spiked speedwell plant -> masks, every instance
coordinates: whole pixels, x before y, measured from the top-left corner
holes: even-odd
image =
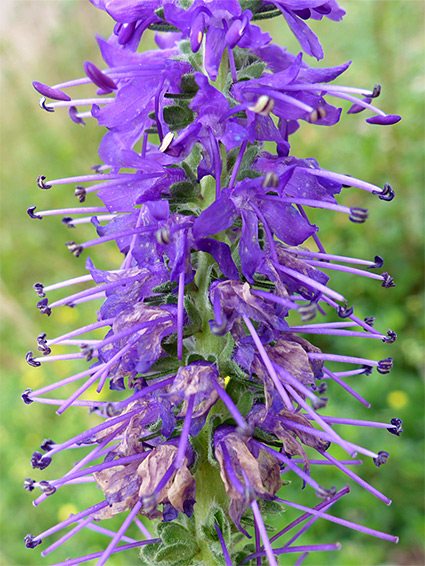
[[[47,286],[35,283],[40,312],[49,316],[57,308],[96,300],[96,321],[57,337],[38,336],[39,357],[27,353],[27,363],[36,367],[49,360],[83,359],[89,364],[77,374],[23,395],[23,401],[58,405],[58,415],[71,407],[87,407],[99,416],[99,424],[69,440],[60,428],[57,441],[46,440],[32,458],[33,467],[42,471],[65,449],[87,450],[64,476],[49,481],[26,479],[26,490],[40,489],[35,506],[67,485],[94,482],[99,501],[38,535],[26,535],[26,545],[33,549],[54,533],[73,527],[41,552],[46,555],[85,528],[96,530],[109,541],[99,552],[60,563],[70,565],[92,560],[101,566],[116,552],[141,547],[140,560],[145,564],[188,565],[277,564],[280,555],[283,564],[300,564],[310,552],[339,549],[339,543],[303,544],[297,539],[319,518],[394,542],[398,538],[329,514],[330,507],[350,490],[343,481],[339,490],[316,482],[313,471],[316,465],[332,465],[388,505],[391,500],[351,471],[357,452],[373,459],[378,467],[387,460],[388,452],[374,452],[343,439],[338,425],[384,428],[399,436],[403,427],[399,418],[383,423],[319,415],[327,382],[336,382],[364,406],[369,404],[343,380],[349,376],[391,371],[392,358],[373,360],[323,352],[303,337],[310,334],[370,337],[390,344],[397,337],[393,331],[383,333],[373,328],[373,318],[358,318],[341,293],[330,286],[328,272],[334,270],[378,280],[384,288],[395,285],[377,255],[373,261],[328,254],[307,212],[311,207],[346,214],[353,223],[362,224],[369,215],[361,200],[353,209],[338,203],[338,195],[348,187],[359,188],[387,202],[395,196],[389,183],[382,188],[344,174],[322,169],[314,158],[300,159],[290,154],[290,138],[300,129],[337,124],[342,111],[331,103],[338,98],[352,102],[348,113],[370,112],[369,124],[395,124],[401,117],[386,114],[371,103],[380,93],[379,85],[369,90],[332,84],[349,66],[311,68],[300,53],[295,56],[277,45],[253,22],[282,15],[307,55],[322,59],[322,47],[306,22],[327,17],[339,21],[345,12],[332,0],[91,0],[116,20],[112,36],[97,41],[107,67],[100,69],[91,62],[84,63],[85,77],[52,86],[34,82],[42,107],[50,113],[63,106],[76,124],[92,117],[108,130],[98,150],[103,163],[90,174],[51,180],[40,174],[38,184],[43,190],[59,185],[72,185],[82,206],[38,212],[33,205],[27,212],[35,219],[58,214],[69,227],[91,221],[99,237],[83,243],[67,242],[68,249],[77,257],[93,246],[114,241],[124,257],[122,263],[105,272],[86,259],[87,274]],[[266,515],[280,512],[287,506],[300,510],[300,516],[279,532],[271,534]],[[296,503],[296,493],[281,476],[288,471],[313,490],[311,508]],[[80,399],[90,387],[112,390],[111,402]],[[158,50],[138,52],[144,31],[155,30]],[[67,400],[43,396],[75,382],[75,391]],[[87,287],[50,302],[46,294],[82,284]],[[123,513],[122,526],[115,532],[97,522]],[[54,356],[55,344],[79,348],[79,352]],[[93,85],[93,98],[79,98],[79,86]],[[340,461],[332,455],[333,444],[345,450],[348,459]],[[336,311],[342,322],[326,322],[326,312]],[[90,339],[90,332],[103,328],[104,339]],[[114,390],[127,391],[127,397],[113,398]],[[148,529],[139,517],[153,520]],[[316,314],[322,321],[311,323]]]

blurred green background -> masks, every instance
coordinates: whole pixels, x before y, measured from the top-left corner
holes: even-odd
[[[339,428],[346,438],[375,450],[387,450],[391,455],[387,465],[378,469],[366,458],[359,474],[394,500],[390,509],[352,482],[352,493],[332,508],[334,514],[401,537],[398,546],[320,520],[301,540],[308,542],[342,542],[340,552],[309,555],[305,565],[365,566],[388,565],[421,566],[425,559],[423,544],[424,463],[423,424],[424,404],[423,371],[423,204],[424,90],[424,2],[396,0],[340,0],[347,13],[343,23],[313,22],[325,49],[325,62],[309,64],[331,66],[353,59],[352,66],[338,83],[369,88],[379,82],[384,86],[378,105],[389,113],[402,114],[402,123],[386,128],[365,124],[366,114],[343,116],[342,123],[330,129],[303,124],[292,140],[293,153],[299,157],[316,157],[324,168],[350,174],[380,185],[390,181],[397,195],[389,204],[357,189],[344,189],[340,203],[369,208],[370,218],[364,226],[350,223],[345,216],[322,210],[311,218],[319,224],[325,248],[333,253],[366,258],[383,255],[386,268],[395,279],[398,286],[387,290],[371,279],[332,274],[333,288],[341,289],[355,307],[357,316],[376,316],[377,329],[395,329],[399,337],[393,346],[361,338],[313,341],[329,352],[381,359],[391,355],[396,361],[391,374],[353,377],[349,381],[373,406],[368,410],[332,384],[327,415],[387,421],[396,416],[404,420],[404,434],[400,439],[382,430]],[[42,330],[53,336],[93,320],[91,304],[73,309],[58,309],[51,318],[42,317],[35,307],[36,299],[31,287],[38,280],[47,284],[81,274],[85,258],[74,259],[63,245],[73,237],[82,242],[89,229],[79,227],[77,237],[56,218],[30,221],[25,211],[33,203],[41,209],[76,205],[71,188],[63,185],[43,193],[34,181],[41,172],[51,178],[87,173],[98,160],[96,151],[103,132],[92,121],[85,129],[70,122],[64,110],[50,115],[38,109],[38,98],[31,86],[32,79],[52,84],[83,75],[82,63],[88,59],[101,64],[93,34],[109,35],[111,20],[84,0],[8,0],[0,7],[0,45],[3,62],[1,100],[2,272],[1,287],[2,327],[1,465],[2,469],[1,534],[1,564],[7,566],[48,564],[104,548],[106,541],[88,530],[44,560],[38,550],[26,550],[22,541],[27,532],[37,533],[99,500],[94,487],[67,488],[35,510],[31,505],[32,495],[23,490],[23,478],[54,479],[71,466],[72,456],[60,458],[44,473],[30,469],[29,457],[46,436],[61,441],[81,431],[82,426],[96,420],[77,409],[57,418],[53,407],[34,404],[27,407],[20,401],[20,392],[72,374],[73,364],[53,363],[32,369],[24,361],[26,351],[35,347],[35,338]],[[276,41],[296,52],[300,51],[282,18],[266,24]],[[300,492],[297,478],[292,486],[284,489],[282,496],[313,506],[315,499],[311,491]],[[112,246],[89,254],[102,266],[116,266],[118,257]],[[343,476],[316,469],[325,486],[346,484]],[[138,564],[135,551],[114,556],[113,565]],[[297,516],[288,510],[280,524]],[[282,558],[282,564],[292,564],[294,559]]]

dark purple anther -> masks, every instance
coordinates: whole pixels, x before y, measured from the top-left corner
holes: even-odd
[[[27,209],[27,214],[31,217],[29,218],[36,219],[42,219],[42,216],[35,214],[34,212],[36,208],[36,206],[32,206]]]
[[[386,115],[384,116],[380,115],[376,115],[368,119],[365,121],[371,124],[384,125],[391,125],[395,124],[401,120],[401,116],[397,115]]]
[[[385,359],[378,362],[377,371],[382,374],[386,374],[389,373],[393,366],[393,358],[390,357]]]
[[[82,353],[85,357],[87,361],[90,361],[92,359],[93,355],[93,348],[91,347],[87,344],[81,344],[80,348]]]
[[[44,292],[43,293],[44,288],[43,284],[38,282],[33,285],[33,288],[36,292],[39,297],[42,298],[46,296]]]
[[[389,453],[384,451],[380,451],[379,453],[378,451],[378,457],[373,459],[374,462],[377,467],[379,467],[384,464],[385,464],[389,456]]]
[[[33,357],[33,353],[34,352],[30,351],[26,354],[25,358],[28,364],[33,367],[38,367],[42,364],[38,361],[35,361]]]
[[[39,486],[42,492],[43,493],[47,496],[51,495],[56,492],[56,487],[53,486],[47,481],[44,480],[39,482]]]
[[[78,199],[80,203],[83,203],[85,201],[86,195],[86,191],[85,187],[79,186],[77,186],[74,192],[74,194]]]
[[[43,299],[37,303],[37,307],[40,311],[43,314],[47,314],[45,315],[50,316],[51,312],[51,308],[48,305],[48,299],[46,298],[44,299]]]
[[[24,390],[24,391],[21,395],[21,397],[25,404],[29,405],[30,404],[34,402],[29,396],[32,391],[32,389],[28,388]]]
[[[403,422],[401,419],[397,418],[393,418],[392,420],[391,418],[391,423],[396,428],[388,428],[387,430],[392,434],[397,435],[395,436],[400,436],[403,431],[403,430],[402,426]]]
[[[386,183],[383,190],[379,192],[380,191],[373,191],[372,195],[373,194],[377,194],[381,200],[390,201],[394,199],[395,195],[395,193],[390,184]]]
[[[299,17],[304,20],[308,20],[311,16],[311,12],[309,8],[306,8],[298,10],[293,10],[294,13]]]
[[[353,222],[354,223],[364,223],[369,216],[369,214],[368,210],[363,208],[357,207],[351,207],[350,210],[349,220]]]
[[[382,268],[384,261],[382,257],[378,255],[375,255],[374,260],[374,265],[368,267],[367,269],[369,269]]]
[[[84,69],[86,74],[91,80],[94,84],[104,91],[105,94],[109,93],[118,88],[115,82],[108,76],[104,73],[95,65],[89,61],[84,62]]]
[[[381,85],[379,84],[375,84],[371,98],[376,98],[380,96],[381,92]]]
[[[44,96],[39,99],[39,107],[46,111],[52,113],[54,112],[54,108],[50,107],[46,105],[46,99]]]
[[[376,318],[372,316],[370,317],[366,317],[364,318],[364,322],[370,326],[373,327],[375,319]]]
[[[47,97],[55,100],[70,101],[71,99],[67,94],[60,90],[49,86],[44,84],[37,81],[34,81],[32,84],[36,91],[40,93],[43,97]]]
[[[388,288],[395,287],[396,285],[393,278],[390,276],[388,272],[385,272],[381,274],[383,278],[383,281],[382,286],[386,288]]]
[[[46,452],[50,451],[55,443],[54,442],[52,439],[44,439],[40,447],[41,449],[42,450]]]
[[[85,126],[85,124],[84,120],[77,115],[78,113],[78,111],[76,107],[75,106],[71,106],[68,111],[70,117],[72,121],[78,124]]]
[[[40,452],[36,451],[35,451],[32,456],[31,460],[31,464],[34,469],[38,469],[43,470],[48,467],[52,460],[53,459],[48,456],[43,456]]]
[[[326,393],[328,388],[328,386],[326,382],[322,382],[318,387],[317,390],[320,395],[322,395]]]
[[[364,371],[362,372],[367,376],[368,376],[372,374],[373,370],[373,366],[363,365],[362,367]]]
[[[34,484],[36,483],[35,480],[34,480],[30,478],[26,478],[24,482],[24,489],[30,492],[34,490]]]
[[[27,534],[24,539],[25,545],[27,548],[31,548],[32,549],[41,544],[42,540],[35,540],[36,536],[35,538],[32,534]]]
[[[66,225],[69,228],[75,228],[75,226],[73,223],[73,218],[71,217],[63,217],[62,219],[62,223]]]
[[[396,332],[395,332],[390,329],[388,329],[387,334],[387,336],[383,338],[383,342],[388,343],[392,343],[396,341],[397,337],[397,336]]]
[[[45,355],[47,355],[51,353],[51,349],[47,345],[46,337],[46,333],[41,333],[37,338],[37,349]]]
[[[71,253],[75,255],[75,257],[79,257],[83,250],[83,247],[75,242],[73,241],[65,242],[68,249]]]
[[[341,318],[346,318],[350,317],[353,313],[354,309],[353,307],[347,308],[347,306],[345,305],[343,306],[338,306],[337,311],[338,316]]]
[[[44,183],[44,181],[46,178],[46,176],[44,175],[39,175],[37,178],[37,184],[39,187],[40,188],[46,190],[51,188],[53,186],[46,183]]]

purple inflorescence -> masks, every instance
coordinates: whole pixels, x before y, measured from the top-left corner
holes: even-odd
[[[93,118],[107,130],[98,148],[102,163],[86,173],[55,180],[39,174],[37,184],[42,190],[69,184],[79,202],[91,204],[37,212],[34,205],[27,210],[32,219],[58,214],[69,227],[91,222],[99,237],[84,242],[68,241],[67,249],[78,258],[90,248],[114,242],[123,256],[122,264],[103,271],[87,256],[84,275],[50,285],[34,284],[40,312],[49,316],[60,307],[101,300],[92,323],[49,339],[44,332],[37,337],[38,358],[30,350],[25,359],[33,368],[54,360],[79,360],[85,365],[76,374],[22,395],[24,402],[56,405],[60,415],[70,407],[84,407],[97,415],[100,423],[70,439],[45,440],[30,460],[33,468],[44,471],[63,450],[88,448],[64,476],[48,480],[25,479],[25,490],[41,489],[35,507],[66,485],[94,482],[99,501],[38,535],[25,536],[26,547],[34,548],[51,535],[71,525],[72,529],[41,552],[44,556],[87,527],[110,538],[101,551],[60,563],[69,565],[97,559],[97,566],[105,564],[116,552],[138,548],[145,564],[260,564],[262,557],[275,566],[280,555],[294,553],[297,566],[312,552],[339,549],[339,543],[300,545],[297,539],[320,518],[396,543],[395,537],[326,513],[349,489],[319,484],[313,472],[315,466],[332,466],[387,504],[392,501],[346,467],[361,464],[357,452],[371,458],[379,468],[390,454],[354,444],[342,436],[337,425],[384,428],[398,437],[403,430],[400,418],[385,423],[319,415],[326,403],[327,382],[336,382],[363,405],[371,405],[341,378],[390,372],[393,358],[378,360],[324,352],[303,337],[310,334],[369,338],[394,343],[396,332],[382,333],[373,327],[374,317],[359,318],[345,296],[329,282],[332,271],[379,280],[383,287],[394,287],[393,277],[381,270],[383,258],[364,259],[328,254],[307,211],[312,207],[347,214],[352,223],[363,224],[370,214],[361,206],[347,207],[337,201],[342,190],[352,186],[390,202],[395,190],[322,168],[314,158],[298,158],[291,154],[291,136],[299,129],[337,124],[342,112],[332,101],[349,101],[348,113],[373,112],[369,124],[390,125],[400,120],[371,104],[381,91],[380,84],[369,90],[333,84],[349,66],[310,68],[302,53],[293,55],[273,41],[255,22],[282,16],[306,53],[321,60],[324,51],[307,21],[342,18],[344,13],[335,0],[239,0],[91,0],[96,7],[106,10],[116,23],[110,39],[97,38],[105,69],[86,60],[84,77],[53,86],[33,82],[45,111],[67,108],[74,123]],[[286,472],[313,490],[320,501],[312,508],[279,498]],[[280,511],[290,505],[303,513],[274,536],[263,518]],[[116,533],[96,522],[128,512]],[[139,52],[140,39],[152,30],[159,49]],[[92,385],[99,394],[109,387],[111,400],[85,399]],[[92,86],[93,95],[83,99],[74,94],[82,84]],[[75,384],[69,398],[56,398],[57,390]],[[50,301],[49,292],[63,288],[64,297]],[[74,348],[70,353],[54,354],[55,345]],[[338,321],[311,321],[330,312]],[[334,445],[348,455],[342,460],[332,455]],[[141,516],[153,521],[150,530],[139,520]],[[272,548],[290,530],[290,538]],[[306,524],[294,534],[293,528],[306,520]]]

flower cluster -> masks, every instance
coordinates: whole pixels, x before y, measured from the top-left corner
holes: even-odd
[[[328,272],[334,270],[378,280],[384,288],[395,286],[379,255],[370,260],[328,254],[307,212],[311,207],[346,214],[353,223],[365,223],[369,212],[361,206],[350,208],[338,203],[338,195],[348,187],[361,189],[387,202],[394,197],[394,190],[322,168],[314,158],[300,159],[290,154],[290,137],[300,128],[336,125],[343,111],[333,104],[340,99],[352,102],[348,113],[371,112],[368,124],[395,124],[401,117],[386,114],[371,103],[380,93],[379,84],[370,90],[332,84],[349,66],[313,68],[306,63],[302,52],[295,56],[274,43],[255,21],[282,15],[306,54],[322,59],[322,47],[306,22],[311,18],[340,20],[344,13],[335,0],[91,0],[94,5],[110,14],[116,23],[110,39],[97,39],[106,68],[84,63],[85,77],[50,86],[34,81],[42,109],[68,108],[71,119],[80,125],[92,117],[107,130],[98,149],[102,162],[89,174],[52,180],[41,174],[36,182],[44,190],[60,185],[74,186],[80,206],[39,212],[34,205],[27,210],[32,219],[58,214],[69,227],[92,222],[99,237],[85,242],[68,241],[67,246],[77,258],[96,245],[115,241],[124,258],[120,266],[109,271],[100,270],[87,256],[85,275],[46,286],[34,284],[40,312],[50,316],[56,308],[96,300],[96,321],[52,339],[41,333],[37,340],[38,357],[28,351],[27,362],[35,367],[52,360],[85,359],[89,364],[77,374],[22,395],[24,401],[58,405],[58,415],[72,407],[87,407],[99,417],[99,424],[68,440],[60,429],[58,443],[47,439],[31,458],[32,467],[44,471],[60,451],[91,447],[63,477],[47,481],[25,480],[26,490],[41,489],[36,506],[66,485],[94,482],[101,500],[38,535],[26,535],[25,542],[30,549],[69,526],[73,528],[41,552],[46,555],[84,529],[93,529],[111,539],[103,551],[62,562],[68,566],[95,559],[102,566],[116,552],[140,547],[142,561],[149,565],[260,564],[263,556],[273,566],[281,554],[295,553],[298,566],[310,552],[339,549],[339,543],[297,544],[302,533],[320,518],[393,542],[398,538],[329,514],[328,509],[350,489],[319,485],[311,470],[317,465],[331,465],[387,504],[391,501],[347,467],[362,464],[356,453],[372,458],[378,467],[388,459],[388,452],[376,452],[343,439],[337,425],[383,428],[398,436],[403,430],[399,418],[383,423],[320,415],[328,382],[336,382],[363,405],[370,406],[345,380],[348,376],[390,372],[393,358],[374,360],[323,352],[303,336],[311,334],[365,337],[391,343],[397,338],[393,330],[383,333],[373,328],[373,318],[358,318],[341,293],[330,286]],[[323,500],[310,508],[297,503],[279,496],[286,472],[295,474]],[[302,511],[299,518],[271,537],[264,516],[281,512],[286,505]],[[81,399],[88,390],[107,388],[127,393],[109,401]],[[146,30],[156,31],[157,50],[139,52],[140,41]],[[98,525],[98,521],[128,512],[117,533]],[[76,383],[70,398],[59,399],[44,395]],[[52,302],[49,293],[83,284],[82,288]],[[93,85],[92,98],[78,98],[80,85]],[[77,352],[54,355],[55,345],[77,347]],[[310,321],[335,311],[341,322]],[[330,453],[334,444],[347,453],[347,460],[339,460]],[[135,539],[125,535],[131,524],[139,529]],[[272,549],[272,543],[290,532],[289,539]],[[103,332],[103,339],[88,338],[91,332]],[[154,520],[151,530],[138,517]]]

